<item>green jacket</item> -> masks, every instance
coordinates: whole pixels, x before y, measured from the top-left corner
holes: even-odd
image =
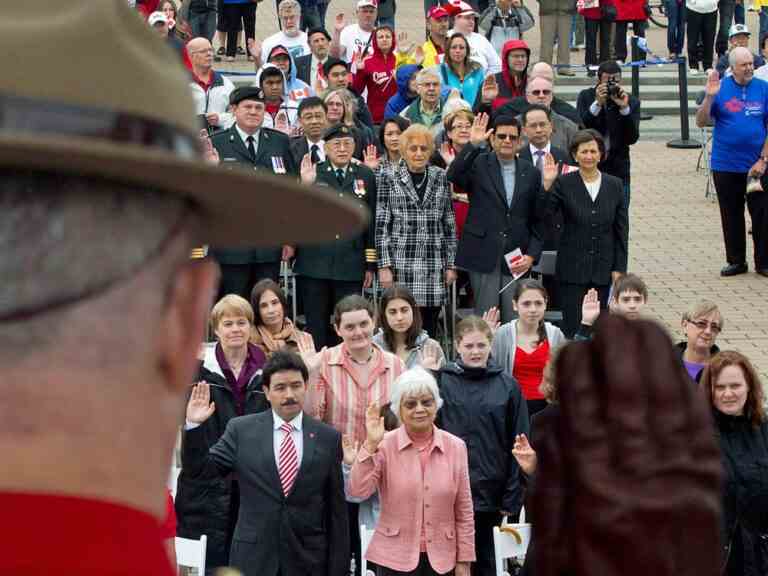
[[[278,131],[267,128],[261,128],[258,137],[258,147],[255,160],[251,158],[246,146],[233,124],[231,128],[216,133],[211,139],[213,145],[219,154],[220,164],[223,168],[250,167],[258,171],[262,170],[274,173],[283,173],[288,177],[295,178],[298,174],[298,169],[290,152],[288,136]],[[281,258],[281,246],[272,248],[212,249],[211,253],[219,263],[229,265],[279,262]],[[254,194],[258,194],[258,190],[254,189]]]
[[[373,171],[361,164],[349,163],[343,184],[339,185],[334,170],[329,161],[318,163],[315,186],[331,194],[335,194],[357,201],[361,207],[367,208],[370,214],[369,223],[364,232],[349,236],[336,233],[334,242],[318,245],[300,245],[297,249],[294,272],[299,275],[318,279],[362,282],[366,271],[376,269],[375,233],[376,179]]]

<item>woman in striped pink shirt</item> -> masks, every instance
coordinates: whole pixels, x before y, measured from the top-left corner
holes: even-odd
[[[350,295],[339,301],[334,309],[334,324],[337,334],[343,340],[340,345],[320,351],[319,367],[313,373],[310,389],[310,406],[315,407],[311,412],[315,417],[339,430],[347,440],[362,444],[367,437],[365,420],[367,407],[372,403],[382,405],[389,402],[390,392],[394,381],[405,369],[403,362],[395,355],[385,351],[373,343],[374,321],[374,311],[371,303],[359,295]],[[359,565],[359,538],[358,515],[359,503],[348,502],[352,554]]]
[[[405,369],[402,361],[396,356],[383,350],[372,342],[375,325],[373,307],[369,301],[358,295],[350,295],[339,301],[334,310],[334,326],[343,343],[329,349],[325,349],[320,353],[319,368],[315,374],[311,389],[315,417],[332,426],[355,441],[362,443],[366,439],[365,414],[368,406],[372,401],[382,405],[388,402],[392,383]]]

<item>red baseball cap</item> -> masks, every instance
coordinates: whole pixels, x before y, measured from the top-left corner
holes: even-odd
[[[449,14],[447,10],[441,6],[434,6],[429,9],[427,16],[428,19],[433,19],[437,20],[445,17],[449,17]]]

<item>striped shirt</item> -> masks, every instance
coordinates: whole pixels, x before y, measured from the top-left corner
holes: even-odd
[[[359,381],[360,375],[366,370],[359,370],[351,360],[344,344],[322,351],[320,370],[311,385],[310,398],[311,413],[314,417],[332,426],[340,432],[362,443],[366,438],[365,416],[368,405],[374,400],[380,405],[388,403],[393,382],[405,369],[403,362],[396,356],[374,345],[374,356],[365,381]]]

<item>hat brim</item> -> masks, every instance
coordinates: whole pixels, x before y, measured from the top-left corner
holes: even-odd
[[[54,136],[44,138],[34,137],[0,137],[0,167],[88,176],[167,192],[188,198],[200,207],[204,219],[199,241],[222,247],[250,247],[316,243],[331,240],[338,234],[350,234],[360,230],[369,218],[367,211],[326,191],[299,184],[294,178],[247,170],[241,167],[226,169],[199,161],[187,161],[167,152],[154,148]]]

